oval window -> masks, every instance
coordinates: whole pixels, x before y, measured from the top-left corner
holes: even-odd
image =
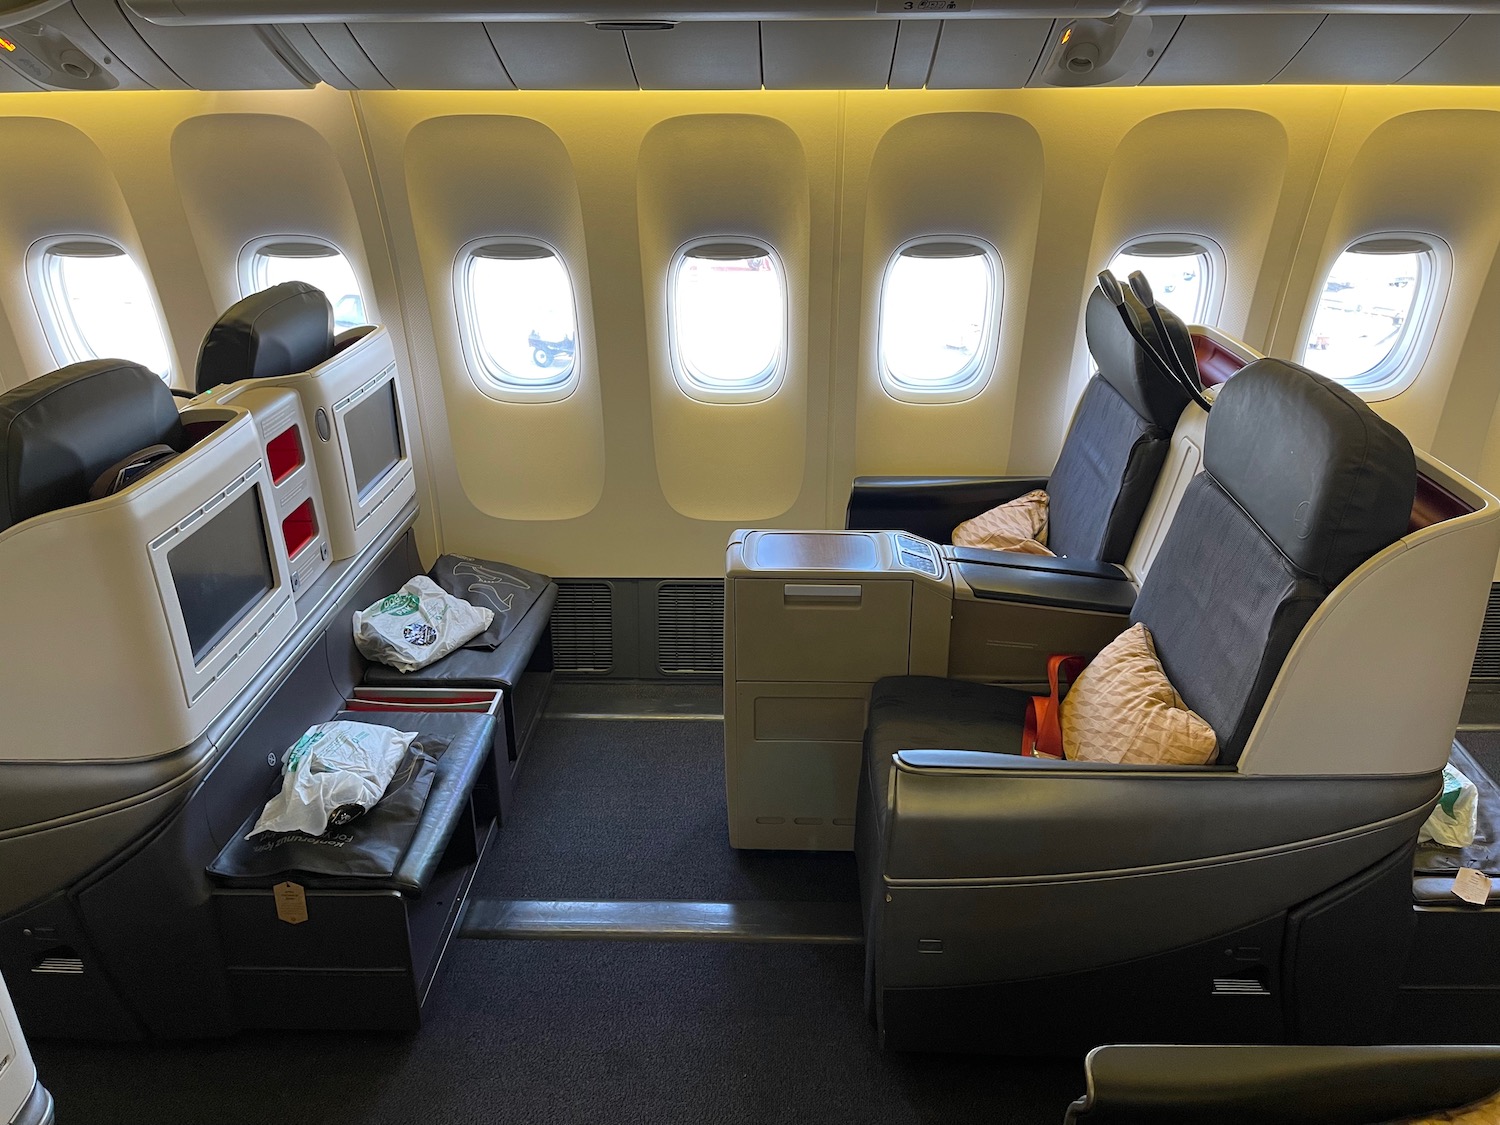
[[[535,243],[496,242],[469,249],[460,282],[469,350],[485,378],[498,388],[522,393],[555,392],[570,386],[576,369],[577,323],[573,286],[564,264],[552,249]]]
[[[243,288],[244,296],[288,281],[301,281],[314,286],[326,295],[334,309],[335,330],[339,332],[368,323],[365,304],[355,272],[344,254],[329,244],[308,240],[284,240],[259,244],[246,256]]]
[[[155,298],[144,272],[128,253],[115,244],[98,240],[57,241],[44,249],[38,263],[48,334],[56,358],[64,364],[99,358],[120,358],[138,363],[168,379],[171,371],[170,353]]]
[[[879,350],[882,379],[897,397],[946,395],[972,388],[988,375],[999,318],[999,260],[991,248],[967,241],[926,241],[901,248],[888,265],[882,288],[879,325]]]
[[[1326,276],[1302,356],[1303,365],[1357,389],[1377,389],[1394,381],[1402,374],[1427,303],[1436,260],[1432,246],[1414,239],[1393,237],[1367,239],[1342,252]]]
[[[669,311],[672,356],[679,382],[689,394],[701,393],[721,401],[764,390],[778,381],[786,348],[786,294],[783,270],[774,252],[756,243],[716,242],[692,245],[679,252],[671,273]]]
[[[1123,284],[1134,270],[1143,273],[1151,286],[1156,302],[1191,324],[1202,324],[1208,319],[1213,293],[1215,255],[1200,243],[1183,239],[1153,238],[1127,244],[1110,262],[1108,268]]]

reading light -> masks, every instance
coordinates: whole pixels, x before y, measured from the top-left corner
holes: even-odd
[[[1138,59],[1149,43],[1152,27],[1151,17],[1138,13],[1138,5],[1132,5],[1137,11],[1122,10],[1108,19],[1077,19],[1066,25],[1042,72],[1042,81],[1055,86],[1082,86],[1103,84],[1123,76]]]

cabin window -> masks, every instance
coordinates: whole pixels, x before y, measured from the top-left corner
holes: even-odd
[[[688,245],[678,252],[669,275],[669,335],[674,374],[685,393],[703,401],[756,401],[774,393],[782,376],[787,345],[787,297],[784,271],[775,253],[766,245],[744,241],[706,241]]]
[[[131,256],[119,246],[102,240],[57,241],[45,247],[35,259],[35,279],[41,292],[40,306],[47,311],[46,328],[56,359],[65,364],[100,358],[116,358],[134,361],[168,379],[171,372],[170,354],[157,304],[145,274]]]
[[[886,391],[905,401],[954,401],[971,396],[982,389],[992,367],[1000,313],[1000,262],[991,246],[971,241],[927,239],[900,247],[887,267],[881,291],[879,321],[879,367]]]
[[[494,241],[471,246],[460,254],[458,286],[462,329],[471,369],[488,389],[500,391],[502,396],[544,401],[567,396],[577,379],[577,314],[573,285],[565,265],[553,248],[531,241]]]
[[[1132,272],[1140,271],[1150,283],[1156,302],[1188,323],[1204,325],[1212,314],[1216,283],[1222,252],[1199,241],[1182,237],[1156,236],[1131,242],[1121,249],[1109,263],[1108,269],[1124,284]]]
[[[1414,347],[1430,302],[1437,262],[1433,245],[1408,237],[1381,237],[1362,240],[1345,250],[1335,262],[1324,282],[1302,354],[1303,365],[1360,391],[1377,391],[1392,388],[1413,365]]]
[[[242,291],[245,296],[288,281],[300,281],[314,286],[323,292],[333,306],[335,331],[339,332],[368,323],[366,307],[355,271],[345,255],[330,244],[310,239],[290,240],[283,239],[252,244],[242,259]]]

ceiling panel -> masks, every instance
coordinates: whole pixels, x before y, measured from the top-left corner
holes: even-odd
[[[361,48],[388,81],[397,89],[510,90],[516,87],[502,66],[483,24],[476,23],[431,23],[355,24],[348,27]]]
[[[898,26],[897,20],[835,20],[823,21],[762,22],[761,29],[763,78],[766,89],[884,89],[891,71]]]
[[[1279,83],[1339,84],[1352,83],[1390,84],[1399,81],[1455,31],[1465,18],[1461,15],[1329,15],[1305,46],[1272,81]]]
[[[1049,43],[1053,21],[1046,19],[1019,19],[1015,20],[951,20],[943,22],[927,85],[931,89],[1019,88],[1026,85],[1042,52]]]
[[[670,30],[625,32],[625,38],[631,63],[641,88],[647,90],[727,90],[760,89],[761,82],[759,25],[755,22],[728,21],[724,22],[683,22]]]
[[[516,87],[522,90],[609,90],[638,88],[622,32],[597,29],[585,23],[548,23],[498,22],[485,25],[505,67]]]
[[[310,24],[305,27],[321,49],[355,89],[374,90],[391,88],[391,84],[375,66],[353,35],[349,27],[343,24]]]
[[[107,44],[116,57],[150,86],[157,89],[184,89],[187,84],[146,42],[114,0],[75,0],[74,8],[87,26],[102,43]]]
[[[907,20],[900,22],[888,84],[890,89],[919,89],[926,85],[942,23],[938,20]]]
[[[1158,63],[1145,80],[1144,85],[1216,85],[1268,83],[1305,46],[1323,21],[1323,14],[1187,16]]]
[[[314,76],[301,74],[276,47],[275,33],[264,34],[257,27],[248,25],[196,26],[169,26],[154,24],[135,15],[127,6],[121,5],[125,19],[137,34],[164,63],[191,88],[204,91],[308,88],[313,84]]]
[[[1500,16],[1488,15],[1470,15],[1453,34],[1402,79],[1403,84],[1492,85],[1500,81]]]

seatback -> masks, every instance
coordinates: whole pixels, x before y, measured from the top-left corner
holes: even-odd
[[[1189,398],[1187,391],[1161,371],[1131,336],[1120,315],[1101,290],[1095,288],[1086,309],[1086,338],[1099,371],[1086,387],[1048,485],[1049,507],[1048,547],[1057,554],[1117,563],[1124,562],[1170,446],[1171,433]],[[1133,293],[1125,291],[1126,307],[1142,336],[1164,351],[1160,335]],[[1166,309],[1162,310],[1172,349],[1191,358],[1193,348],[1185,325]]]
[[[201,393],[219,385],[248,378],[261,378],[300,373],[323,363],[334,354],[334,318],[331,306],[323,292],[306,282],[289,281],[251,295],[231,306],[210,329],[201,348],[197,371],[197,390]]]
[[[1236,763],[1294,641],[1328,593],[1354,569],[1407,532],[1417,481],[1415,454],[1404,436],[1345,387],[1281,359],[1253,362],[1222,387],[1207,424],[1203,471],[1189,486],[1133,609],[1130,620],[1147,624],[1167,675],[1186,703],[1216,730],[1220,763]]]
[[[0,397],[0,531],[35,516],[88,501],[90,489],[100,474],[131,454],[161,443],[182,452],[187,444],[173,396],[161,377],[137,364],[117,359],[97,359],[74,364],[23,384]]]

